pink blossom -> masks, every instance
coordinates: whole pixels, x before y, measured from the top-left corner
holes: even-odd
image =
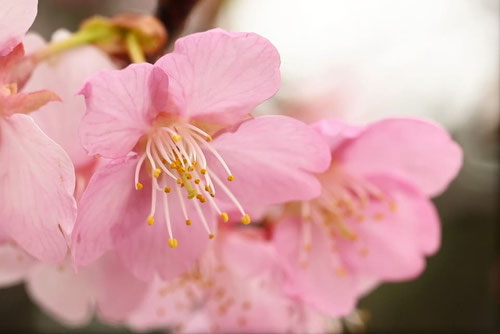
[[[280,289],[280,271],[276,264],[276,259],[273,248],[269,241],[263,238],[263,230],[247,231],[233,229],[220,233],[218,242],[206,253],[197,267],[191,272],[174,281],[165,282],[158,280],[150,286],[148,295],[137,309],[130,315],[129,323],[133,329],[141,331],[155,329],[168,328],[176,332],[191,333],[273,333],[296,332],[298,314],[293,301],[287,298]]]
[[[319,310],[333,316],[344,315],[352,310],[358,297],[381,281],[398,281],[416,278],[425,268],[425,257],[434,254],[440,246],[439,218],[430,198],[442,192],[459,171],[462,159],[461,149],[440,126],[425,121],[413,119],[387,119],[362,127],[354,127],[332,120],[321,121],[313,126],[328,140],[332,153],[332,163],[328,171],[318,176],[323,186],[322,195],[313,200],[290,205],[288,211],[278,224],[274,232],[274,244],[288,273],[287,292]]]
[[[164,279],[171,279],[190,269],[206,248],[208,241],[215,236],[215,212],[226,222],[229,218],[227,212],[237,211],[245,225],[251,222],[248,212],[263,205],[316,197],[320,191],[319,182],[309,173],[320,172],[327,168],[329,161],[328,149],[318,134],[300,122],[283,116],[269,116],[252,119],[249,115],[253,108],[275,94],[280,84],[279,56],[275,48],[264,38],[250,33],[230,33],[218,29],[178,39],[173,52],[163,57],[155,64],[134,64],[121,71],[103,71],[89,79],[81,91],[86,100],[87,108],[80,131],[83,145],[91,155],[96,154],[113,160],[94,174],[82,199],[73,237],[73,258],[77,266],[89,264],[108,250],[115,249],[136,276],[150,280],[156,272]]]
[[[36,1],[8,1],[5,5],[0,6],[1,25],[10,22],[5,31],[3,25],[0,37],[0,182],[0,239],[13,241],[34,257],[53,263],[61,262],[65,259],[67,251],[66,237],[74,224],[76,213],[76,204],[72,195],[75,183],[74,171],[70,159],[60,146],[46,136],[29,116],[25,115],[58,98],[52,91],[42,91],[23,93],[17,93],[17,82],[13,81],[15,77],[12,73],[24,53],[22,45],[10,45],[19,40],[31,22],[36,11]],[[3,20],[7,15],[9,20]]]

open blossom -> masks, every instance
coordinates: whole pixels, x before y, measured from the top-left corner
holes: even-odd
[[[22,44],[13,47],[12,43],[19,42],[33,21],[37,1],[3,1],[0,7],[1,30],[0,35],[0,188],[0,240],[13,241],[34,257],[53,263],[61,262],[65,259],[67,251],[66,237],[75,221],[76,209],[73,193],[75,181],[73,167],[69,158],[62,148],[43,133],[30,116],[25,115],[58,98],[55,94],[49,91],[41,91],[25,93],[19,93],[14,73],[16,66],[24,54]],[[4,26],[5,22],[13,23]],[[9,20],[3,20],[7,15]]]
[[[346,314],[352,310],[358,297],[380,281],[396,281],[414,278],[421,273],[425,266],[425,257],[436,252],[440,243],[440,228],[437,213],[429,198],[442,192],[459,171],[462,157],[460,148],[441,127],[425,121],[412,119],[387,119],[362,127],[355,127],[333,120],[318,121],[314,126],[328,142],[332,151],[332,163],[328,171],[318,176],[323,186],[322,195],[312,200],[290,205],[288,212],[277,225],[274,234],[274,244],[289,275],[286,291],[327,314],[336,316]]]
[[[281,279],[274,252],[269,240],[265,240],[261,229],[249,230],[232,229],[220,232],[218,243],[205,254],[195,269],[176,280],[165,282],[157,279],[149,288],[148,295],[130,316],[128,322],[133,329],[141,331],[162,328],[184,333],[278,333],[291,332],[304,333],[297,330],[299,311],[294,302],[285,295],[280,288]],[[326,332],[326,325],[320,332],[315,325],[315,333]]]
[[[89,264],[110,249],[116,249],[125,263],[139,278],[151,279],[156,271],[164,279],[173,278],[191,268],[215,233],[216,213],[225,221],[229,220],[228,212],[239,212],[243,224],[251,223],[250,211],[263,205],[315,197],[319,194],[320,184],[310,173],[320,172],[327,168],[330,158],[327,147],[317,133],[298,121],[283,116],[273,116],[248,119],[249,112],[276,92],[280,84],[279,56],[275,48],[264,38],[250,33],[230,33],[217,29],[179,39],[173,52],[161,58],[155,65],[136,64],[119,71],[103,71],[89,79],[81,91],[86,100],[87,108],[80,131],[83,145],[90,154],[97,154],[113,160],[94,174],[82,199],[73,237],[73,256],[76,266]]]

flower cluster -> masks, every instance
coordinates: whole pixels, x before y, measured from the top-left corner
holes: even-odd
[[[461,150],[440,125],[412,118],[386,119],[362,127],[327,118],[311,125],[282,115],[252,116],[253,109],[277,93],[280,85],[280,56],[272,43],[257,34],[227,32],[217,28],[178,39],[173,50],[152,63],[141,62],[122,68],[95,46],[82,45],[34,62],[30,53],[47,47],[41,37],[25,34],[36,14],[37,0],[2,1],[0,22],[8,22],[0,32],[0,285],[7,286],[24,280],[31,297],[52,315],[68,325],[84,325],[95,314],[104,322],[124,324],[135,330],[168,329],[179,332],[326,332],[339,330],[340,321],[360,323],[355,302],[381,282],[414,279],[424,270],[426,257],[435,253],[440,245],[440,220],[430,199],[443,191],[461,167]],[[62,30],[54,35],[54,43],[71,36]]]

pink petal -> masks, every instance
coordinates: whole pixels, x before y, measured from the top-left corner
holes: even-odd
[[[37,0],[2,0],[0,4],[0,57],[6,55],[13,50],[15,46],[21,42],[24,35],[33,22],[37,13]]]
[[[65,52],[57,57],[57,61],[43,62],[36,67],[30,79],[24,87],[23,91],[28,92],[45,88],[55,92],[61,99],[63,103],[53,103],[46,105],[32,114],[33,117],[42,130],[51,138],[63,147],[70,157],[77,168],[84,166],[91,162],[94,158],[88,155],[82,146],[78,134],[78,127],[85,112],[85,101],[83,96],[75,95],[86,78],[102,69],[111,69],[116,68],[109,58],[99,50],[89,45]]]
[[[280,86],[280,60],[278,52],[270,42],[257,34],[249,33],[229,33],[219,29],[205,31],[176,40],[174,52],[159,59],[156,65],[165,70],[171,80],[170,91],[174,102],[181,114],[187,118],[194,118],[214,123],[222,123],[229,124],[242,119],[258,105],[275,94]]]
[[[226,233],[220,245],[218,265],[213,272],[215,284],[210,295],[210,299],[205,308],[212,321],[211,330],[226,333],[234,333],[238,332],[251,333],[284,333],[289,329],[290,319],[290,301],[283,293],[281,284],[281,276],[273,275],[277,265],[273,247],[269,242],[253,237],[244,236],[239,232]],[[231,305],[221,311],[221,305]],[[222,297],[216,295],[222,293]]]
[[[12,73],[14,69],[15,65],[17,65],[24,55],[24,51],[23,44],[18,44],[12,51],[4,56],[0,56],[0,85],[11,83],[15,82],[12,77]]]
[[[182,324],[182,329],[187,322],[193,319],[195,310],[199,305],[198,303],[202,301],[202,292],[195,281],[180,278],[172,281],[163,281],[157,278],[149,284],[147,294],[140,304],[130,315],[127,322],[136,331],[143,331],[157,329],[173,328]]]
[[[303,249],[304,245],[301,243],[300,224],[296,219],[285,219],[278,224],[273,241],[281,261],[288,273],[288,283],[286,288],[292,297],[296,297],[300,300],[331,316],[338,316],[345,315],[352,311],[356,303],[356,277],[346,271],[345,266],[338,254],[332,251],[332,246],[324,232],[315,224],[311,224],[311,248],[308,252]]]
[[[89,283],[92,287],[95,295],[99,316],[107,322],[117,322],[124,321],[127,316],[136,308],[145,296],[147,287],[147,284],[135,278],[123,265],[115,252],[110,252],[104,256],[93,266],[89,267],[90,274]]]
[[[426,121],[413,119],[387,119],[375,123],[367,127],[365,131],[357,138],[345,146],[342,151],[338,153],[338,158],[350,172],[360,175],[376,174],[389,172],[398,175],[407,179],[418,187],[425,193],[431,196],[435,196],[443,191],[457,174],[462,164],[462,152],[460,148],[440,126]]]
[[[67,249],[65,235],[69,234],[75,221],[76,211],[76,205],[72,194],[75,186],[75,179],[73,167],[67,154],[55,143],[42,133],[31,118],[25,115],[14,115],[8,118],[0,118],[0,161],[9,162],[0,166],[0,199],[0,218],[1,230],[34,257],[54,263],[64,260]]]
[[[91,287],[88,284],[86,275],[82,274],[76,275],[69,264],[56,266],[38,263],[31,272],[27,280],[27,291],[31,298],[45,311],[63,323],[69,326],[80,326],[89,322],[93,313],[93,296]]]
[[[168,204],[174,238],[178,240],[178,248],[171,248],[168,244],[168,236],[165,217],[163,213],[163,205],[159,197],[157,201],[157,212],[155,216],[155,222],[152,227],[147,224],[146,219],[149,213],[144,213],[139,220],[127,220],[123,222],[128,230],[134,229],[132,233],[122,233],[118,230],[115,237],[118,242],[117,249],[124,263],[135,276],[146,281],[152,281],[156,272],[163,280],[171,280],[192,269],[196,261],[201,257],[210,241],[209,236],[204,227],[192,204],[195,199],[191,200],[184,198],[189,218],[192,223],[191,227],[186,225],[177,194],[173,192],[168,195]],[[209,225],[214,229],[215,221],[214,216],[209,207],[205,205],[203,211]],[[144,191],[150,194],[150,183],[144,182]],[[149,210],[151,203],[148,195],[147,209]]]
[[[4,96],[0,94],[0,115],[8,116],[19,113],[26,114],[37,110],[52,101],[60,101],[60,98],[54,92],[47,90],[42,90],[34,92],[26,93],[18,93],[10,95]]]
[[[110,161],[108,164],[98,169],[91,179],[80,201],[79,210],[75,226],[72,235],[72,254],[74,263],[77,267],[87,265],[94,261],[107,251],[113,248],[113,231],[125,228],[127,219],[138,224],[148,215],[147,198],[144,192],[135,191],[134,173],[138,158],[134,156]]]
[[[397,206],[391,211],[389,201],[380,201],[372,203],[364,210],[362,223],[351,221],[350,225],[358,235],[357,241],[341,240],[339,246],[343,259],[360,275],[380,280],[391,280],[412,279],[419,275],[425,267],[425,256],[435,253],[439,247],[440,241],[440,228],[439,219],[432,203],[420,192],[403,180],[399,180],[393,176],[376,176],[368,180],[385,194]]]
[[[266,286],[268,282],[261,280],[246,281],[238,278],[238,276],[224,275],[219,275],[216,280],[219,287],[223,287],[226,292],[226,296],[225,300],[218,300],[214,297],[205,307],[211,321],[212,319],[211,332],[234,333],[284,333],[288,332],[290,319],[289,308],[289,301],[279,294],[279,288],[274,286],[270,287]],[[229,300],[235,302],[223,312],[221,312],[221,306]]]
[[[80,94],[84,95],[87,109],[80,128],[81,143],[90,155],[99,154],[108,158],[123,157],[134,148],[140,137],[144,135],[149,131],[152,121],[165,106],[167,99],[168,77],[162,70],[149,64],[133,64],[122,70],[116,71],[104,70],[90,78],[81,89]]]
[[[285,287],[292,297],[296,298],[331,316],[339,316],[346,315],[353,310],[356,302],[357,293],[356,288],[356,277],[347,271],[343,262],[338,253],[332,252],[332,245],[328,239],[328,235],[315,224],[311,223],[311,247],[310,251],[305,251],[301,240],[300,222],[294,219],[285,219],[277,225],[273,242],[279,254],[281,261],[288,273],[288,283]]]
[[[8,243],[0,244],[0,288],[7,287],[22,282],[29,271],[36,262],[26,253],[14,245]]]
[[[320,192],[320,184],[312,174],[324,171],[330,163],[330,153],[327,145],[313,129],[301,122],[285,116],[264,116],[242,123],[235,132],[223,134],[214,140],[213,147],[218,151],[229,167],[234,177],[234,181],[226,183],[236,197],[240,200],[244,207],[248,210],[270,204],[281,203],[294,200],[307,199],[317,196]],[[227,173],[222,170],[218,161],[211,159],[208,166],[215,170],[222,180],[227,179]],[[223,193],[219,190],[217,197],[223,199]]]
[[[264,232],[259,230],[256,235],[245,233],[247,231],[233,230],[220,236],[224,239],[218,243],[220,250],[220,258],[227,266],[231,268],[231,272],[235,275],[241,278],[256,276],[269,271],[276,265],[276,257],[275,250],[271,243],[263,239],[263,234],[258,232]],[[247,255],[252,253],[252,257]]]
[[[351,125],[342,121],[335,119],[323,119],[310,125],[323,136],[325,140],[328,144],[332,152],[335,150],[348,139],[355,138],[363,131],[364,127],[356,126]]]

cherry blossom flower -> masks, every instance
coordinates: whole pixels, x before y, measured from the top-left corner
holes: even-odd
[[[140,278],[151,280],[156,271],[163,279],[171,279],[191,268],[215,233],[215,212],[226,222],[229,218],[227,212],[234,209],[241,214],[241,223],[250,224],[250,211],[263,205],[313,197],[319,195],[320,185],[310,173],[320,172],[327,168],[330,159],[327,147],[317,134],[301,122],[282,116],[271,116],[248,119],[249,112],[276,92],[280,84],[279,56],[275,48],[264,38],[250,33],[230,33],[217,29],[179,39],[173,52],[163,57],[155,64],[134,64],[121,71],[103,71],[89,79],[81,91],[86,100],[87,108],[80,131],[83,145],[91,155],[98,154],[113,161],[96,171],[81,201],[80,209],[73,235],[73,258],[77,266],[89,264],[110,249],[116,249],[127,266]]]
[[[436,253],[440,243],[440,228],[438,215],[429,198],[442,192],[459,171],[462,157],[461,149],[440,126],[417,119],[387,119],[362,127],[355,127],[333,120],[318,121],[314,126],[327,140],[332,151],[332,163],[328,171],[318,176],[323,186],[322,195],[313,200],[292,204],[276,227],[274,233],[274,243],[289,277],[286,287],[287,292],[331,316],[345,315],[352,311],[358,297],[382,281],[397,281],[416,278],[425,268],[425,257]]]
[[[130,316],[129,325],[134,329],[139,331],[168,328],[176,332],[189,333],[250,333],[271,333],[294,332],[297,318],[293,312],[294,303],[283,294],[280,288],[280,272],[277,266],[273,248],[269,241],[265,240],[262,229],[241,230],[232,229],[220,233],[218,241],[204,256],[194,270],[173,281],[156,280],[150,287],[148,294],[141,304]]]
[[[0,239],[13,241],[33,256],[48,262],[57,263],[65,259],[67,251],[66,237],[74,223],[76,215],[76,204],[72,195],[75,183],[74,170],[69,158],[62,148],[44,134],[30,116],[25,115],[58,98],[54,93],[46,90],[27,93],[19,93],[15,73],[16,66],[24,54],[22,44],[14,45],[19,42],[33,21],[36,10],[37,1],[2,1],[0,8],[1,31],[0,36],[0,181]]]

